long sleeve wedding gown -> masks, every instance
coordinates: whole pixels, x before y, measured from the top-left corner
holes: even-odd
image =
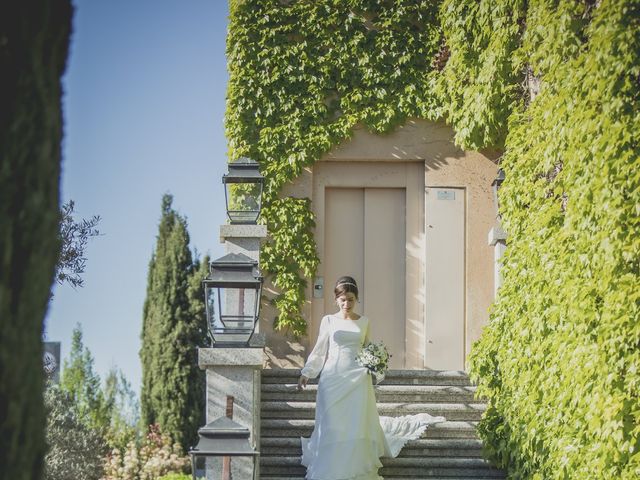
[[[315,426],[310,438],[301,438],[302,448],[302,464],[307,467],[306,478],[310,480],[383,480],[377,472],[382,465],[378,457],[396,457],[407,441],[418,438],[429,425],[445,421],[444,417],[434,417],[427,414],[412,415],[394,418],[390,417],[379,417],[371,378],[366,368],[357,364],[356,357],[368,337],[369,319],[363,316],[356,320],[347,320],[334,315],[327,315],[322,320],[317,342],[301,373],[308,378],[315,378],[320,374],[316,403]]]

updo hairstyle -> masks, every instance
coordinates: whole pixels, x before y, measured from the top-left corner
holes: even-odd
[[[355,279],[349,276],[343,276],[338,279],[335,286],[334,290],[335,298],[336,298],[347,293],[353,293],[358,300],[358,288]]]

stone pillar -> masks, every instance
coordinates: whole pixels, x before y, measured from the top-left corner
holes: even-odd
[[[207,398],[206,423],[226,415],[226,400],[228,395],[234,396],[234,409],[233,420],[251,430],[252,441],[259,439],[260,415],[260,374],[264,361],[263,345],[257,343],[249,347],[235,348],[203,348],[198,350],[198,361],[201,368],[206,370],[207,389],[206,394]]]
[[[225,244],[226,253],[242,253],[255,260],[259,260],[260,245],[262,240],[267,237],[267,230],[265,225],[239,225],[227,224],[220,226],[220,242]]]
[[[206,424],[226,415],[226,403],[228,394],[234,397],[233,420],[238,423],[248,428],[251,434],[251,443],[259,451],[260,425],[260,405],[261,371],[264,361],[264,345],[261,337],[257,336],[250,346],[237,348],[230,347],[226,348],[202,348],[198,350],[198,363],[201,368],[206,370]],[[236,472],[234,478],[251,478],[247,473],[250,468],[250,460],[237,458],[232,460],[232,473]]]
[[[226,415],[226,402],[229,395],[234,397],[233,420],[249,429],[253,446],[259,451],[260,427],[260,405],[261,371],[265,360],[264,349],[264,337],[258,333],[259,321],[250,344],[246,347],[222,347],[202,348],[198,350],[198,365],[206,371],[206,424]],[[241,253],[256,261],[259,259],[260,246],[261,240],[267,236],[266,225],[220,225],[220,241],[225,244],[225,253]],[[251,460],[237,457],[231,459],[231,468],[232,478],[250,479]],[[221,459],[210,459],[207,464],[207,478],[210,472],[219,470]]]
[[[494,298],[497,293],[498,288],[502,285],[502,276],[500,270],[500,261],[506,248],[506,234],[498,222],[490,231],[488,235],[488,244],[494,247]]]

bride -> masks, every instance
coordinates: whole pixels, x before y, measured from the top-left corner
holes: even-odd
[[[445,421],[444,417],[433,417],[427,414],[414,415],[394,418],[378,416],[372,381],[367,369],[356,363],[356,357],[364,344],[368,343],[369,318],[354,313],[354,308],[358,298],[358,288],[353,277],[345,276],[337,280],[334,292],[339,311],[322,319],[318,339],[301,373],[297,388],[304,388],[310,378],[315,378],[320,374],[316,403],[315,426],[310,438],[302,438],[302,464],[307,467],[306,478],[310,480],[382,480],[377,471],[382,466],[379,456],[395,457],[407,441],[419,437],[428,425]]]

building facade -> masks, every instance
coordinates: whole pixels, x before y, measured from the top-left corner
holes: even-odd
[[[267,337],[268,367],[288,368],[301,366],[315,341],[322,316],[336,311],[333,292],[335,280],[342,275],[353,275],[360,288],[360,302],[357,311],[371,319],[371,339],[384,341],[392,353],[391,369],[465,370],[467,355],[489,317],[489,308],[494,297],[494,250],[486,238],[497,220],[492,188],[497,170],[496,153],[463,151],[453,143],[453,130],[443,123],[411,119],[390,134],[377,135],[358,127],[353,136],[329,152],[283,190],[282,195],[311,198],[316,222],[315,235],[320,263],[316,277],[309,280],[306,303],[303,312],[308,324],[308,337],[297,340],[271,329],[276,311],[265,302],[259,329]],[[273,290],[267,283],[266,294]]]

